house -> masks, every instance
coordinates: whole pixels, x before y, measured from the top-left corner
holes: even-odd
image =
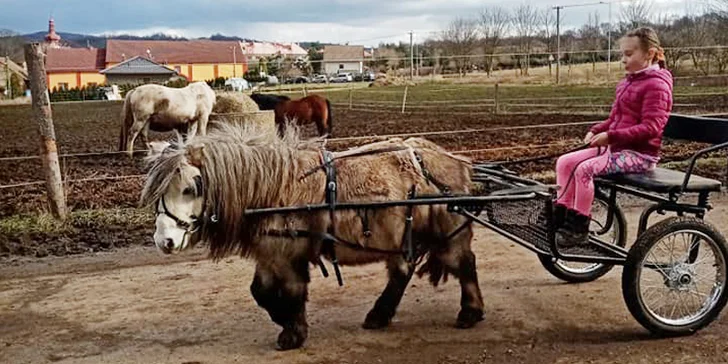
[[[177,72],[160,64],[140,56],[137,56],[100,71],[100,73],[106,77],[106,83],[119,85],[126,84],[134,85],[139,84],[157,83],[161,84],[165,83],[178,74]]]
[[[14,74],[20,82],[21,90],[16,90],[21,93],[25,90],[28,79],[28,75],[27,70],[11,60],[9,57],[0,57],[0,95],[10,96],[11,85],[10,83]],[[18,96],[17,94],[12,96]]]
[[[134,57],[140,56],[173,70],[187,78],[189,82],[210,80],[220,77],[226,78],[242,76],[247,70],[246,56],[242,53],[239,42],[235,41],[194,40],[188,41],[165,41],[115,40],[111,39],[107,41],[105,68],[109,68]]]
[[[49,89],[64,89],[77,88],[105,84],[105,77],[98,72],[105,68],[105,50],[93,48],[47,48],[46,57],[46,62],[47,82]]]
[[[350,46],[328,45],[324,47],[323,56],[323,69],[326,74],[334,74],[342,72],[363,73],[364,53],[364,46]]]

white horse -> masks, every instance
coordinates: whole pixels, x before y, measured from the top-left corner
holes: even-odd
[[[194,82],[183,88],[170,88],[165,86],[152,84],[140,86],[128,92],[125,98],[122,116],[122,123],[119,141],[119,151],[125,151],[132,157],[134,142],[141,132],[142,142],[147,146],[148,138],[148,130],[159,132],[166,132],[174,130],[186,137],[190,137],[198,134],[205,135],[209,118],[217,98],[211,87],[204,82]]]

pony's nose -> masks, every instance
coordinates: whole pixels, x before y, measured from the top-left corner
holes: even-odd
[[[165,241],[165,245],[167,249],[172,250],[174,247],[174,243],[172,239],[171,238],[167,238]]]

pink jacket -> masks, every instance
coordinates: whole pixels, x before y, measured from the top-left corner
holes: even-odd
[[[616,87],[616,97],[608,119],[592,127],[591,131],[595,134],[607,131],[611,151],[616,152],[626,149],[657,157],[660,151],[663,131],[672,109],[673,99],[672,95],[673,81],[671,73],[667,69],[649,68],[641,72],[628,75]]]

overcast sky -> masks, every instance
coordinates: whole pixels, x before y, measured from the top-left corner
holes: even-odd
[[[231,0],[211,0],[206,2],[199,0],[134,0],[112,1],[86,0],[0,0],[0,27],[24,33],[46,30],[48,17],[52,13],[58,31],[91,34],[110,34],[121,33],[144,35],[159,32],[188,37],[203,37],[216,33],[274,41],[315,41],[359,44],[373,46],[381,42],[409,41],[407,31],[414,30],[416,40],[423,40],[444,28],[451,19],[458,16],[476,16],[485,6],[498,5],[513,7],[524,2],[543,9],[554,6],[600,2],[597,0],[549,0],[545,1],[461,0],[258,0],[251,1]],[[608,5],[596,5],[563,10],[563,23],[566,28],[584,24],[589,12],[599,12],[601,21],[606,22],[608,18]],[[687,11],[698,11],[705,0],[654,0],[654,10],[662,13],[683,14]],[[618,20],[620,4],[612,4],[614,20]]]

